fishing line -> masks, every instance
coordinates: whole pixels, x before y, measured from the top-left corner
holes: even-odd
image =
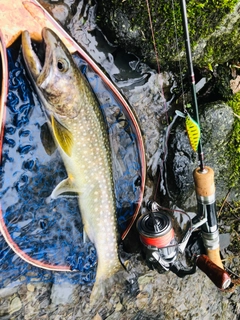
[[[195,92],[193,104],[194,106],[194,112],[196,113],[195,120],[191,117],[187,110],[185,100],[183,81],[182,72],[183,72],[180,59],[179,40],[178,42],[177,27],[178,27],[175,12],[175,7],[174,0],[172,0],[173,21],[177,52],[178,54],[178,60],[180,76],[182,94],[183,108],[184,114],[177,110],[174,119],[176,121],[176,115],[185,118],[186,129],[191,147],[195,152],[198,151],[200,166],[202,172],[204,167],[203,162],[203,156],[200,139],[200,129],[197,109],[196,92]],[[170,135],[170,131],[172,127],[174,122],[169,125],[167,111],[166,99],[165,99],[163,86],[161,84],[161,92],[164,99],[164,103],[167,123],[166,137],[164,138],[162,159],[160,159],[160,171],[154,195],[154,201],[157,195],[158,186],[160,186],[160,190],[164,194],[167,192],[171,199],[168,188],[167,183],[166,160],[168,152],[168,140]],[[159,57],[157,47],[152,20],[150,7],[149,0],[146,0],[147,7],[150,26],[152,35],[152,39],[154,48],[159,76],[161,76]],[[195,89],[195,83],[194,74],[191,66],[189,66],[191,76],[192,84],[191,88],[193,92]],[[186,36],[186,41],[190,43],[189,37],[190,36]],[[190,56],[191,52],[187,52],[187,55]],[[184,30],[185,34],[186,32],[185,28]],[[162,182],[160,182],[162,177]]]
[[[147,7],[149,20],[150,26],[152,36],[153,46],[154,44],[154,49],[156,57],[156,59],[158,70],[159,75],[161,74],[160,71],[160,62],[157,48],[156,43],[154,32],[152,21],[151,12],[149,2],[150,1],[146,0]]]
[[[153,44],[154,48],[154,50],[156,58],[158,73],[158,74],[162,81],[159,81],[159,84],[161,89],[161,93],[164,100],[165,113],[166,117],[167,124],[169,124],[167,112],[167,105],[164,92],[163,85],[163,81],[161,73],[160,62],[159,56],[156,43],[156,39],[155,38],[153,25],[152,20],[150,7],[149,0],[146,0],[147,7],[149,20],[152,37]]]
[[[175,35],[176,47],[178,55],[178,62],[180,75],[181,85],[182,96],[183,106],[184,111],[185,109],[185,96],[183,83],[182,72],[182,67],[179,54],[180,53],[179,46],[179,41],[177,31],[178,26],[175,13],[175,0],[172,0],[172,10],[173,14],[174,30]]]
[[[198,128],[196,128],[192,122],[189,114],[186,109],[185,97],[182,74],[183,72],[181,63],[180,58],[179,41],[177,31],[178,26],[176,17],[175,12],[175,2],[176,1],[172,0],[172,4],[173,20],[175,39],[178,56],[178,61],[180,77],[181,84],[182,98],[183,108],[184,114],[176,109],[174,117],[171,122],[168,126],[166,132],[163,143],[164,147],[164,153],[162,161],[164,165],[160,169],[160,173],[158,178],[157,189],[160,184],[160,190],[162,191],[165,189],[169,197],[172,198],[168,187],[167,178],[167,171],[166,164],[168,153],[168,142],[172,128],[175,122],[179,116],[185,118],[186,118],[186,127],[190,128],[194,131],[194,135],[188,135],[191,146],[196,151],[200,135]],[[164,174],[164,179],[160,183],[160,179]],[[165,188],[164,187],[164,180],[165,178]],[[190,129],[186,131],[189,132]],[[165,173],[163,172],[165,169]],[[156,191],[155,196],[156,198]]]
[[[153,199],[156,200],[157,195],[158,187],[160,187],[160,191],[162,191],[164,195],[167,193],[170,199],[171,197],[167,183],[167,172],[166,163],[168,152],[168,142],[170,135],[171,130],[178,116],[181,116],[186,119],[186,127],[188,134],[190,143],[195,152],[198,146],[199,138],[199,132],[197,124],[193,120],[188,113],[186,109],[185,100],[182,72],[183,72],[179,55],[179,44],[177,32],[177,21],[175,13],[175,9],[174,0],[172,0],[173,21],[175,38],[178,55],[178,60],[180,76],[181,84],[183,107],[184,114],[182,113],[176,113],[171,123],[170,124],[168,120],[166,99],[164,93],[163,85],[161,85],[161,93],[164,100],[165,111],[167,123],[167,128],[163,142],[163,152],[161,162],[159,170],[160,170]],[[159,76],[161,76],[160,61],[155,37],[150,8],[149,0],[146,0],[147,7],[150,26],[155,55],[156,57],[157,67]]]
[[[154,194],[153,199],[156,200],[158,188],[159,186],[163,194],[168,194],[169,198],[171,198],[167,183],[167,178],[166,173],[167,175],[166,161],[168,153],[168,141],[172,127],[176,120],[179,115],[177,113],[170,124],[168,120],[167,110],[167,106],[165,97],[164,92],[163,85],[161,85],[161,93],[163,97],[164,101],[165,111],[167,123],[167,128],[163,142],[163,153],[160,166],[159,170],[160,170],[158,177]],[[157,67],[159,76],[161,76],[160,60],[157,48],[153,25],[152,20],[150,7],[149,0],[146,0],[147,7],[150,26],[155,55],[156,57]],[[175,34],[177,51],[179,52],[177,32],[177,26],[175,13],[174,0],[172,0],[173,19],[174,25]],[[179,58],[179,67],[181,79],[181,83],[183,95],[183,104],[185,104],[184,91],[183,86],[182,73],[182,69],[181,64]],[[165,183],[165,188],[164,186]]]
[[[163,81],[161,73],[160,62],[159,56],[157,48],[156,42],[153,25],[152,20],[150,7],[149,0],[146,0],[147,9],[148,13],[149,21],[151,32],[154,49],[155,54],[156,58],[157,67],[158,71],[158,74],[162,81],[159,81],[159,84],[161,88],[161,94],[164,100],[165,117],[166,119],[167,124],[169,127],[169,121],[167,111],[167,105],[164,92],[163,85]],[[163,177],[163,167],[161,170],[161,164],[160,166],[160,172],[158,178],[154,195],[153,199],[155,200],[157,195],[158,187],[160,183],[161,177]],[[167,152],[168,151],[164,149],[163,154],[165,155]],[[164,142],[164,148],[166,144]]]

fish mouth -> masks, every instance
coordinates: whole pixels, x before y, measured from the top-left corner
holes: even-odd
[[[26,30],[22,32],[22,50],[25,63],[28,70],[33,81],[40,87],[44,78],[46,78],[49,71],[49,65],[51,65],[53,57],[53,51],[57,44],[57,40],[55,35],[51,30],[47,28],[43,28],[42,32],[42,36],[43,40],[41,43],[32,41],[29,32]]]

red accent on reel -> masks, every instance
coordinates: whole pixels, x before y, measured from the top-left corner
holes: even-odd
[[[163,248],[169,245],[172,240],[173,240],[175,235],[174,232],[173,228],[171,228],[168,233],[165,234],[161,236],[155,237],[147,237],[141,234],[140,233],[140,238],[143,244],[146,245],[154,246],[158,248]]]
[[[137,223],[137,227],[141,241],[145,246],[152,246],[159,249],[164,248],[170,245],[172,241],[175,237],[174,228],[173,230],[171,219],[169,215],[163,212],[151,212],[143,215],[138,219]]]

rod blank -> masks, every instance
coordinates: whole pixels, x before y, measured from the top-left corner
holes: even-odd
[[[188,28],[188,24],[186,6],[185,0],[181,0],[181,8],[183,24],[185,40],[186,56],[187,56],[188,70],[190,78],[191,84],[191,91],[193,107],[194,114],[193,118],[198,124],[200,129],[200,123],[199,119],[198,106],[196,91],[195,78],[193,67],[191,51],[191,47]],[[200,170],[203,171],[204,169],[204,159],[202,147],[201,140],[199,141],[198,150],[198,157]]]

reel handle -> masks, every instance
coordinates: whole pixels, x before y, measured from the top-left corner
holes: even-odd
[[[211,261],[220,268],[224,270],[223,264],[221,260],[220,253],[220,249],[219,247],[215,249],[211,249],[207,248],[206,251],[207,255],[210,260]]]
[[[231,283],[231,279],[229,275],[225,270],[218,266],[213,262],[210,259],[207,255],[201,254],[203,255],[199,255],[196,259],[196,264],[210,279],[216,286],[222,290],[228,288]]]

